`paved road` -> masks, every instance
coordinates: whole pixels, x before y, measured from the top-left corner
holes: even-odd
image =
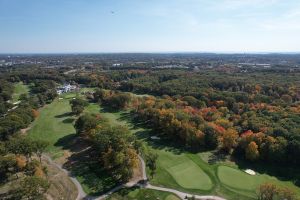
[[[148,181],[147,181],[143,184],[139,183],[139,181],[137,182],[129,182],[125,184],[117,186],[104,194],[100,196],[92,197],[94,196],[89,196],[84,192],[82,187],[75,177],[73,177],[71,173],[65,169],[60,165],[56,163],[48,156],[44,155],[43,157],[49,161],[49,162],[57,167],[69,176],[72,181],[76,186],[78,190],[78,195],[76,199],[77,200],[82,200],[80,199],[89,200],[101,200],[106,198],[113,193],[125,187],[140,186],[138,187],[144,188],[162,191],[168,192],[172,193],[176,195],[180,198],[182,199],[186,199],[186,197],[190,197],[194,196],[196,199],[203,200],[224,200],[226,199],[217,196],[201,195],[194,195],[176,190],[174,189],[167,188],[150,185]],[[140,161],[142,166],[142,170],[143,180],[147,180],[146,168],[145,162],[141,156],[139,156]]]

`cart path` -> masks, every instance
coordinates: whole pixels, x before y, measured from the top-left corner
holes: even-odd
[[[147,181],[143,184],[142,184],[138,182],[129,182],[125,184],[120,185],[103,194],[99,196],[88,196],[84,191],[81,185],[77,179],[67,170],[65,169],[54,161],[48,156],[47,155],[43,155],[43,157],[49,161],[49,163],[53,164],[54,165],[70,177],[71,180],[75,185],[77,187],[78,193],[76,200],[82,200],[80,199],[89,200],[101,200],[106,198],[115,192],[125,187],[129,187],[138,186],[142,188],[150,189],[155,190],[173,193],[177,196],[182,199],[186,199],[186,197],[190,197],[194,196],[196,199],[203,200],[225,200],[224,198],[216,196],[206,195],[195,195],[188,193],[182,192],[174,189],[156,186],[152,185]],[[141,163],[143,180],[148,180],[147,178],[145,162],[141,156],[139,156],[139,159]]]

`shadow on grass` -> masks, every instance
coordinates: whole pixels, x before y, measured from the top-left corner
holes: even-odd
[[[71,150],[72,154],[67,160],[63,167],[70,171],[72,175],[76,177],[82,185],[86,188],[86,192],[88,195],[95,196],[104,193],[112,188],[118,184],[109,174],[106,170],[104,170],[100,163],[99,155],[93,149],[90,144],[75,134],[70,134],[58,140],[55,144],[55,146],[60,147],[64,149]]]
[[[230,159],[230,155],[220,150],[221,151],[211,151],[213,152],[209,155],[207,163],[208,162],[210,164],[216,164],[220,162],[225,162],[225,161]]]
[[[60,118],[69,117],[73,115],[73,113],[71,112],[66,112],[66,113],[54,116],[56,117],[54,118]]]
[[[120,112],[120,109],[113,108],[106,105],[101,105],[101,107],[100,112],[107,113],[116,113]]]
[[[291,181],[300,188],[300,168],[297,166],[292,165],[283,163],[271,163],[260,161],[262,162],[250,162],[244,159],[238,158],[236,156],[234,160],[240,169],[251,169],[261,174],[267,174],[275,177],[282,181]]]
[[[99,157],[93,149],[88,147],[77,152],[72,154],[72,156],[68,158],[67,162],[63,166],[70,171],[73,176],[77,177],[80,182],[85,188],[89,188],[85,191],[90,195],[95,196],[106,192],[118,184],[109,174],[106,170],[104,170],[99,161]]]
[[[62,147],[63,149],[67,149],[72,151],[74,147],[74,146],[76,143],[76,139],[77,137],[75,133],[71,133],[73,134],[69,134],[59,139],[58,140],[54,145],[54,146],[58,147]]]
[[[73,118],[67,118],[65,119],[61,122],[68,124],[68,123],[72,123],[76,120]]]
[[[134,132],[137,139],[145,141],[148,145],[149,146],[154,149],[161,150],[169,151],[177,155],[183,153],[188,151],[184,148],[181,147],[183,146],[176,141],[168,139],[170,138],[165,138],[158,134],[159,130],[153,130],[153,127],[146,122],[148,121],[142,121],[144,120],[140,119],[131,112],[124,112],[120,114],[120,120],[125,121],[126,121],[131,125],[130,130]],[[158,140],[154,140],[150,138],[153,136],[157,136],[161,139]]]

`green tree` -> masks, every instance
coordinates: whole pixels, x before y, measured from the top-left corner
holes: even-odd
[[[46,199],[45,197],[45,193],[46,193],[50,186],[49,182],[46,180],[45,179],[34,176],[28,176],[30,177],[25,177],[23,181],[21,182],[20,186],[13,191],[12,195],[14,199],[25,200],[42,200]]]
[[[104,122],[104,119],[100,117],[102,116],[97,116],[93,114],[83,114],[77,119],[74,126],[78,134],[84,134],[91,130],[91,129],[95,129],[100,123]]]
[[[8,152],[18,155],[24,155],[28,161],[30,160],[32,155],[34,152],[34,143],[31,138],[20,136],[19,137],[13,138],[6,142],[6,148]]]
[[[84,108],[85,107],[89,104],[88,103],[87,101],[80,98],[77,98],[70,100],[71,109],[74,114],[79,115],[83,112]]]
[[[147,166],[150,170],[150,174],[151,178],[153,178],[155,173],[156,173],[157,165],[157,163],[158,155],[151,152],[147,154],[146,157],[146,164]]]
[[[205,142],[206,146],[210,149],[215,149],[218,145],[218,136],[216,132],[213,127],[209,126],[207,126],[204,128],[205,138]]]
[[[37,140],[33,141],[33,149],[34,153],[39,157],[40,164],[41,162],[42,154],[44,153],[49,144],[49,142],[42,140]]]

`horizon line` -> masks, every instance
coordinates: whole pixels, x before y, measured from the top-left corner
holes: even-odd
[[[67,55],[82,54],[80,55],[87,54],[300,54],[300,51],[244,51],[246,52],[240,51],[110,51],[104,52],[106,51],[100,52],[95,52],[97,51],[91,52],[79,52],[73,51],[75,52],[10,52],[0,53],[0,55],[47,55],[52,55],[63,54]]]

